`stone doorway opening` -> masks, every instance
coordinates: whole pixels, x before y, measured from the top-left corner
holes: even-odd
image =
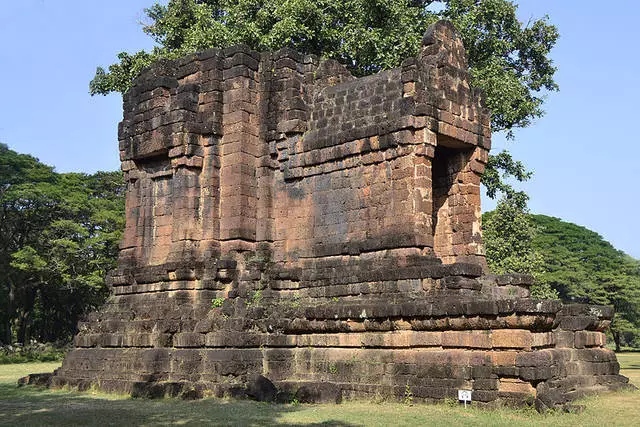
[[[464,171],[468,169],[468,165],[474,148],[455,139],[439,135],[432,166],[433,204],[432,218],[434,242],[434,254],[446,264],[455,262],[458,254],[455,249],[456,245],[462,243],[465,230],[465,220],[460,218],[460,214],[464,211],[466,203],[465,198],[465,176]]]

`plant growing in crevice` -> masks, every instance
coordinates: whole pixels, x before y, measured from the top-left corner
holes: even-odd
[[[413,405],[414,397],[413,393],[409,384],[407,383],[406,385],[402,402],[406,405],[411,406]]]
[[[329,374],[330,372],[333,376],[334,375],[338,373],[337,365],[333,362],[332,361],[329,365]]]
[[[220,308],[224,304],[225,298],[219,297],[211,300],[211,308]]]
[[[256,305],[260,303],[262,299],[262,291],[259,289],[253,292],[248,302],[247,301],[247,306],[251,306]]]
[[[293,297],[291,304],[291,307],[296,309],[300,307],[301,303],[301,297],[299,294],[295,294]]]

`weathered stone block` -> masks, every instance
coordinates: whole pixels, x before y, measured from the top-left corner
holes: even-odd
[[[511,348],[530,349],[533,342],[533,335],[530,331],[522,330],[503,329],[501,330],[495,330],[491,331],[491,344],[493,348]]]

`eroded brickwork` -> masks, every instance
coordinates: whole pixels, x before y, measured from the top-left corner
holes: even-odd
[[[489,113],[482,105],[480,94],[469,87],[464,50],[459,39],[443,24],[426,35],[420,57],[405,61],[402,67],[355,80],[341,65],[285,50],[262,55],[241,47],[224,51],[212,50],[177,61],[160,63],[144,74],[125,97],[125,116],[120,129],[121,156],[129,187],[127,229],[120,264],[137,268],[177,262],[216,259],[241,251],[255,251],[260,244],[273,252],[273,261],[288,269],[325,257],[359,254],[407,247],[424,255],[435,255],[445,263],[460,261],[482,263],[479,223],[479,182],[490,144]]]
[[[271,398],[311,401],[351,398],[402,398],[408,387],[417,401],[455,397],[458,389],[471,389],[477,402],[536,400],[541,407],[559,405],[585,392],[624,385],[614,354],[604,348],[604,332],[613,314],[607,307],[563,306],[558,302],[529,300],[530,277],[486,275],[480,230],[480,180],[490,147],[489,113],[483,105],[481,93],[470,87],[465,52],[460,38],[449,23],[439,22],[427,31],[418,57],[408,59],[398,68],[356,80],[337,61],[323,61],[288,50],[261,54],[244,47],[207,51],[175,61],[160,62],[142,73],[124,99],[124,118],[119,129],[122,166],[127,182],[127,221],[118,268],[109,278],[114,292],[107,305],[80,324],[74,347],[53,379],[53,385],[97,386],[138,395],[256,395],[256,384],[276,384]]]

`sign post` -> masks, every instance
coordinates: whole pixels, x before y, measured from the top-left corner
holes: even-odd
[[[465,409],[467,405],[467,402],[471,403],[472,399],[472,391],[470,390],[458,390],[458,399],[459,401],[463,401],[464,403]]]

